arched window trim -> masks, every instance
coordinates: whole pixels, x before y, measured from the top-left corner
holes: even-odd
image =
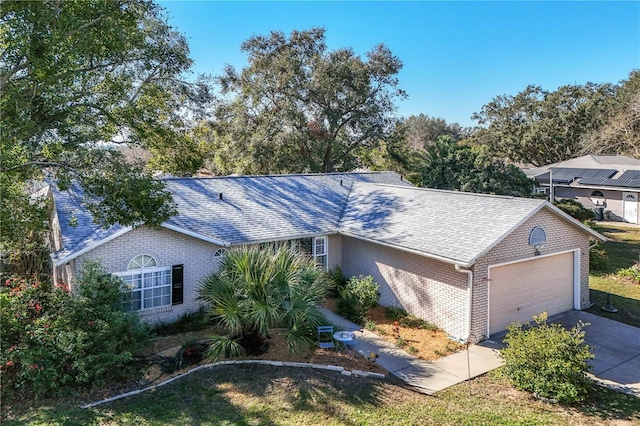
[[[590,196],[596,198],[594,197],[604,198],[604,193],[602,191],[598,190],[593,190]]]
[[[228,253],[228,249],[224,248],[218,248],[213,255],[214,259],[219,259],[226,255]]]
[[[143,253],[135,256],[129,263],[126,270],[133,270],[149,268],[153,268],[158,266],[158,262],[155,257],[147,253]]]
[[[538,248],[546,243],[547,241],[546,231],[540,226],[536,226],[530,231],[529,241],[529,245]]]

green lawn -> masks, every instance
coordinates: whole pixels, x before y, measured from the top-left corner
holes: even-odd
[[[313,424],[332,425],[470,425],[482,424],[527,425],[597,424],[614,420],[616,425],[640,423],[640,399],[597,387],[587,403],[567,408],[535,400],[529,394],[515,390],[497,373],[488,374],[469,383],[464,383],[430,396],[411,391],[386,381],[343,376],[338,373],[306,369],[282,368],[254,365],[224,367],[202,371],[152,391],[86,410],[60,404],[53,407],[22,407],[23,414],[2,422],[3,426],[19,424],[62,425],[118,424],[145,425],[299,425]]]
[[[609,225],[605,226],[596,226],[595,229],[610,240],[604,244],[608,257],[608,268],[602,273],[590,275],[590,297],[594,305],[586,311],[591,313],[609,318],[638,327],[640,327],[640,284],[634,283],[630,280],[616,275],[618,270],[630,267],[639,260],[640,252],[640,228],[618,225]],[[601,309],[607,304],[607,293],[611,293],[611,304],[619,311],[616,313],[610,313]]]

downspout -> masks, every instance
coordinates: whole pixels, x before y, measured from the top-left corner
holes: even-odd
[[[462,269],[459,264],[454,264],[456,272],[464,273],[468,275],[468,306],[467,341],[469,341],[471,334],[472,312],[472,307],[473,285],[473,271],[469,269]]]

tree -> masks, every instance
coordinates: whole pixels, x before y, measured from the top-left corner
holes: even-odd
[[[328,290],[324,273],[318,269],[313,259],[293,252],[287,246],[261,248],[257,246],[250,246],[230,251],[223,257],[218,271],[210,275],[203,280],[199,289],[199,299],[207,303],[209,315],[219,327],[230,332],[230,337],[214,336],[209,353],[213,360],[225,356],[240,355],[259,348],[273,327],[283,327],[287,329],[286,337],[291,350],[313,344],[317,326],[322,325],[323,317],[318,307]]]
[[[447,137],[442,137],[433,145],[428,147],[423,151],[422,160],[418,165],[418,173],[415,179],[420,186],[450,190],[456,190],[468,192],[497,194],[502,195],[527,196],[531,194],[534,184],[519,168],[512,164],[508,164],[492,155],[488,147],[480,146],[473,147],[460,144]]]
[[[531,163],[537,167],[575,157],[580,153],[586,137],[606,121],[614,91],[613,85],[588,83],[584,85],[571,85],[563,86],[552,92],[546,91],[538,86],[529,86],[523,91],[514,96],[504,95],[496,97],[482,108],[481,112],[473,114],[473,119],[485,126],[476,132],[473,139],[476,143],[491,146],[497,155],[515,162]]]
[[[621,82],[616,88],[615,96],[611,103],[611,108],[606,122],[586,139],[583,149],[583,153],[608,154],[622,154],[640,158],[640,70],[634,70],[630,74],[628,79]]]
[[[152,180],[148,171],[138,164],[129,164],[114,150],[104,148],[116,143],[151,146],[157,141],[178,140],[188,127],[183,114],[187,108],[195,113],[207,94],[206,85],[185,83],[178,78],[191,67],[186,40],[167,24],[158,7],[148,0],[130,0],[66,2],[48,1],[2,1],[0,6],[0,106],[2,110],[0,183],[3,196],[11,194],[13,201],[4,200],[0,207],[3,228],[21,227],[11,209],[14,201],[24,205],[27,182],[45,177],[55,180],[64,189],[75,179],[84,188],[85,202],[100,221],[107,225],[118,222],[124,225],[159,224],[175,212],[161,182]],[[4,251],[12,243],[3,239],[0,243]]]
[[[406,130],[406,136],[409,146],[415,150],[421,150],[427,146],[435,144],[439,137],[444,136],[448,136],[455,141],[459,141],[465,137],[468,131],[464,129],[457,123],[447,123],[443,118],[430,117],[423,114],[416,115],[418,116],[413,115],[409,117],[402,123]]]
[[[229,65],[218,81],[227,100],[217,108],[215,168],[220,172],[264,173],[291,172],[326,172],[351,169],[359,163],[355,152],[360,148],[373,148],[393,130],[394,99],[407,96],[398,87],[397,75],[403,64],[385,45],[379,45],[368,52],[366,61],[349,48],[327,51],[324,29],[314,28],[306,31],[293,31],[288,39],[282,32],[271,32],[269,36],[253,36],[242,44],[242,51],[248,54],[248,66],[239,72]]]

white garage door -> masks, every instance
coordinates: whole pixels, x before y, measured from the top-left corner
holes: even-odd
[[[573,308],[573,284],[574,280],[573,251],[563,254],[548,256],[501,266],[490,267],[489,310],[489,330],[490,334],[502,331],[512,322],[518,322],[523,323],[532,321],[532,316],[546,311],[549,316],[569,310]]]

